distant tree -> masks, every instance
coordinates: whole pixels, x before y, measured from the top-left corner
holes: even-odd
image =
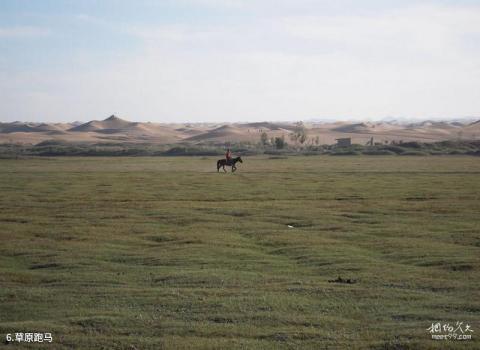
[[[321,137],[317,136],[315,138],[315,144],[318,145],[320,144],[320,138]]]
[[[300,124],[297,130],[298,136],[299,134],[298,141],[301,143],[299,144],[303,144],[306,142],[307,138],[307,130],[304,126],[303,123]]]
[[[268,134],[266,132],[262,132],[261,136],[260,137],[261,144],[265,146],[266,145],[267,145],[269,141]]]
[[[289,136],[290,140],[295,143],[297,143],[298,139],[297,140],[298,135],[294,132],[292,132]]]
[[[290,135],[290,139],[296,143],[301,143],[299,144],[303,145],[307,139],[307,130],[304,125],[303,122],[297,122],[294,130]]]
[[[286,143],[284,138],[283,136],[281,137],[275,137],[275,145],[276,149],[283,149],[286,145]]]

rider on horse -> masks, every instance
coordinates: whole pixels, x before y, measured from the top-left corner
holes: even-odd
[[[231,166],[232,168],[232,172],[233,172],[237,169],[236,167],[236,163],[238,162],[243,163],[243,161],[240,156],[236,157],[237,158],[232,158],[232,155],[230,149],[228,149],[225,155],[225,159],[219,159],[217,162],[217,172],[219,172],[220,168],[223,168],[224,172],[226,172],[225,166]]]
[[[230,164],[231,158],[232,158],[232,154],[229,148],[228,148],[225,155],[226,160],[226,164]]]

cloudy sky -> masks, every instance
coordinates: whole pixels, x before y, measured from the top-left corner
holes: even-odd
[[[1,0],[0,5],[0,121],[66,121],[100,119],[116,114],[129,120],[166,122],[181,121],[229,121],[322,119],[449,118],[480,115],[480,0],[433,1],[347,0],[103,0],[26,1],[22,0]]]

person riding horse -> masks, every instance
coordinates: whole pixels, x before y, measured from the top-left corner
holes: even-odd
[[[219,172],[220,168],[223,168],[224,172],[226,172],[225,166],[231,166],[232,168],[232,172],[233,172],[237,169],[236,167],[236,163],[238,162],[243,163],[241,157],[232,158],[232,154],[230,150],[231,149],[227,149],[225,156],[225,159],[221,159],[217,161],[217,172]]]
[[[228,148],[225,155],[226,161],[226,165],[230,165],[231,160],[232,156],[232,154],[229,148]]]

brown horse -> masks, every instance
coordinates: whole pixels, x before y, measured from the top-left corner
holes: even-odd
[[[235,165],[238,162],[243,163],[241,157],[237,157],[233,159],[229,159],[228,163],[226,159],[221,159],[217,161],[217,172],[219,172],[219,169],[223,167],[224,172],[227,172],[225,168],[225,166],[231,166],[232,168],[232,172],[233,172],[237,169]]]

